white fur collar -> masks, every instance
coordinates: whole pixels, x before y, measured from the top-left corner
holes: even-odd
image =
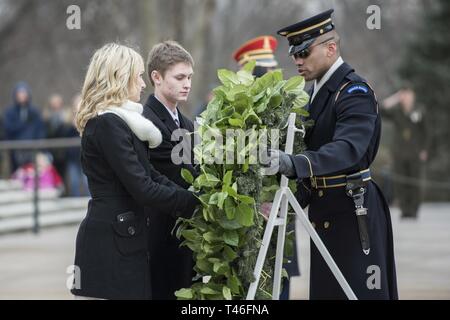
[[[106,108],[105,110],[98,113],[100,115],[107,113],[112,113],[118,116],[127,123],[129,127],[138,138],[142,141],[148,141],[149,145],[149,148],[156,148],[161,144],[162,140],[162,135],[159,129],[149,120],[142,116],[143,108],[141,104],[133,102],[128,100],[123,105],[119,107],[111,106]]]

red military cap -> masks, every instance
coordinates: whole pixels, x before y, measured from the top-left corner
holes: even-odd
[[[276,67],[278,64],[274,56],[274,51],[276,50],[278,43],[274,37],[265,35],[266,36],[260,36],[252,39],[243,44],[241,47],[236,50],[233,56],[237,63],[241,66],[252,60],[255,60],[257,66],[266,67]]]

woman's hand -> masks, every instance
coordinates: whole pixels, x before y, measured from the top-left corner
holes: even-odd
[[[260,208],[260,212],[263,216],[266,221],[268,221],[270,214],[273,203],[271,202],[265,202],[261,204]]]

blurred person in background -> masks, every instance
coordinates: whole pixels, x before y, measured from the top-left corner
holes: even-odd
[[[47,153],[38,152],[36,156],[36,162],[38,169],[39,176],[38,177],[38,185],[40,190],[54,191],[55,196],[59,196],[62,192],[64,188],[63,181],[61,177],[55,168],[52,164],[52,160],[50,155]],[[35,165],[32,163],[28,163],[18,168],[12,175],[12,179],[17,180],[21,183],[23,190],[28,191],[33,191],[35,186]]]
[[[45,113],[44,118],[46,137],[48,139],[52,139],[65,138],[67,129],[66,120],[67,115],[64,105],[63,97],[59,94],[52,94],[49,98],[48,107]],[[59,174],[64,180],[65,188],[67,190],[68,185],[66,177],[65,177],[67,161],[67,149],[62,148],[60,149],[50,149],[49,151],[53,159],[53,164]]]
[[[394,187],[395,195],[398,200],[401,212],[401,217],[407,219],[417,219],[418,213],[423,194],[421,181],[424,173],[424,165],[428,159],[427,142],[427,134],[423,109],[417,106],[415,93],[410,87],[406,87],[397,92],[384,100],[382,105],[381,112],[382,116],[393,123],[396,131],[392,148],[392,153],[394,166]]]
[[[89,195],[89,193],[86,176],[82,172],[80,157],[81,159],[81,151],[80,147],[72,147],[65,150],[67,155],[66,162],[67,160],[66,169],[66,177],[68,181],[68,190],[67,195],[71,197],[77,197]],[[72,100],[72,109],[68,116],[66,120],[66,125],[67,129],[65,133],[65,137],[72,138],[79,137],[79,134],[76,128],[75,117],[81,102],[81,95],[77,94]]]
[[[243,44],[233,53],[233,57],[236,62],[241,68],[247,63],[251,61],[255,61],[256,65],[253,71],[253,75],[258,78],[263,76],[268,72],[278,67],[278,63],[275,57],[274,53],[276,50],[278,45],[278,41],[272,36],[265,35],[254,38],[248,41]]]
[[[15,87],[13,91],[13,104],[6,109],[3,120],[3,125],[5,132],[5,140],[30,140],[43,139],[45,136],[45,131],[42,119],[41,114],[37,107],[33,106],[31,100],[31,91],[29,86],[24,82],[19,82]],[[29,151],[12,151],[10,154],[11,171],[13,172],[23,165],[33,161],[33,153]]]

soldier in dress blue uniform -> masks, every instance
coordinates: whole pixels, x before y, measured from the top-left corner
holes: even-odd
[[[331,16],[334,10],[332,9],[283,29],[277,32],[289,40],[289,51],[300,74],[308,81],[313,80],[314,84],[310,92],[309,116],[315,123],[305,136],[308,151],[295,155],[288,155],[278,150],[272,151],[272,158],[278,162],[280,173],[299,180],[298,199],[303,207],[309,206],[309,218],[354,292],[359,299],[398,299],[391,219],[388,206],[379,188],[371,178],[370,167],[376,155],[380,140],[381,122],[375,93],[364,79],[357,74],[340,56],[340,38],[335,29]],[[345,299],[346,296],[314,244],[311,243],[310,299]]]

